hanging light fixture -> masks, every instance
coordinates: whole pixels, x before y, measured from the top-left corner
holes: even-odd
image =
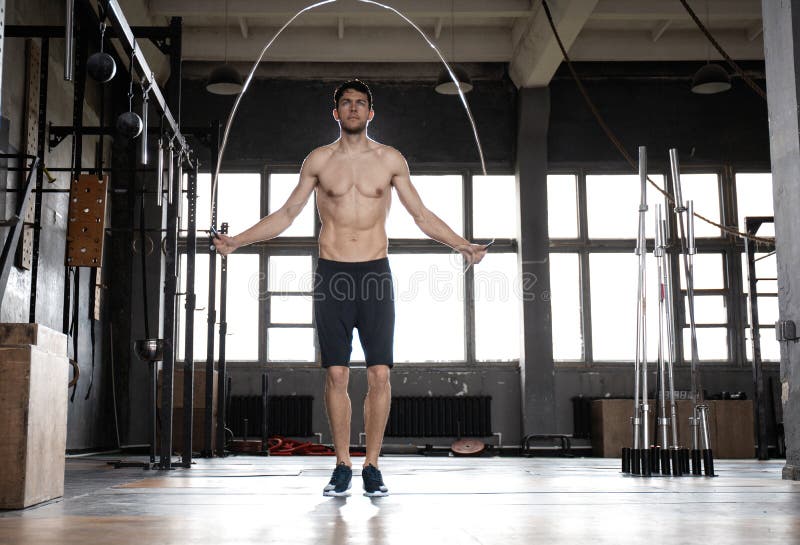
[[[727,91],[731,88],[731,78],[729,74],[723,67],[718,64],[710,62],[708,45],[706,45],[707,53],[707,62],[694,74],[691,84],[691,92],[698,94],[714,94]],[[706,0],[706,26],[710,28],[710,21],[708,1]]]
[[[243,81],[241,76],[234,66],[227,62],[228,44],[228,2],[225,0],[225,40],[224,63],[218,66],[213,69],[206,84],[206,90],[211,93],[222,95],[232,95],[239,94],[243,87]]]
[[[726,91],[731,88],[731,78],[727,71],[719,64],[711,63],[707,63],[700,68],[692,78],[691,91],[697,94],[714,94]]]
[[[458,87],[452,79],[446,67],[443,67],[439,74],[435,88],[436,92],[447,95],[457,95],[459,86],[464,94],[472,90],[473,85],[469,76],[464,68],[451,62],[450,64],[451,68],[458,82]],[[454,8],[454,0],[451,0],[451,58],[455,60],[455,31]]]

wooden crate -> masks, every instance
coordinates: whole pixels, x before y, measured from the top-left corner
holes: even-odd
[[[0,435],[0,468],[0,509],[20,509],[63,496],[67,421],[69,366],[66,350],[67,345],[66,336],[36,324],[2,324],[0,328],[0,341],[9,344],[0,347]]]
[[[711,447],[715,458],[753,458],[755,454],[755,443],[752,400],[712,400],[705,403],[709,406],[709,427]],[[592,401],[592,412],[591,427],[593,454],[600,457],[619,457],[622,448],[632,446],[632,428],[630,420],[634,402],[629,399],[604,399]],[[692,411],[692,403],[687,400],[677,400],[679,440],[682,446],[691,448],[691,435],[689,421]],[[650,404],[651,415],[657,408],[651,399]],[[651,435],[653,422],[651,417],[650,425]]]

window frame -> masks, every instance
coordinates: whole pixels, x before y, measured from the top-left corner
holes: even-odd
[[[272,256],[311,255],[313,271],[316,267],[319,256],[318,238],[321,226],[314,199],[314,235],[310,237],[282,237],[244,247],[236,252],[259,254],[259,293],[258,318],[259,322],[258,361],[244,361],[228,360],[226,364],[234,366],[274,366],[300,368],[318,368],[320,356],[316,332],[314,336],[315,352],[315,361],[299,362],[289,362],[268,359],[268,328],[309,327],[309,324],[270,324],[270,299],[268,295],[268,259]],[[501,361],[477,361],[475,346],[475,322],[474,269],[470,268],[467,272],[463,283],[465,342],[463,360],[438,362],[434,365],[444,367],[474,367],[478,365],[493,367],[519,367],[519,360]],[[465,238],[477,243],[489,241],[485,239],[473,240],[473,203],[472,180],[474,175],[483,174],[477,168],[446,165],[421,165],[413,168],[413,174],[430,176],[443,175],[462,176],[462,228]],[[253,173],[257,171],[261,174],[260,196],[260,210],[263,218],[269,211],[269,178],[271,174],[290,174],[299,173],[301,164],[287,163],[268,163],[257,169],[244,166],[225,169],[225,173]],[[452,249],[430,239],[394,239],[389,239],[388,254],[450,254]],[[517,239],[497,239],[493,249],[497,252],[518,254]],[[182,232],[179,237],[178,248],[178,259],[184,259],[186,251],[186,233]],[[487,175],[510,176],[516,175],[509,168],[489,169]],[[197,254],[209,254],[209,248],[202,241],[203,237],[198,237]],[[403,362],[403,365],[413,367],[431,367],[431,362]],[[205,361],[206,354],[196,354],[196,361]],[[316,325],[312,314],[311,327],[315,329]],[[393,206],[401,206],[396,198]],[[355,361],[353,367],[363,365]],[[299,291],[297,295],[310,295]]]
[[[549,238],[550,253],[577,253],[579,257],[581,316],[584,353],[582,360],[555,361],[557,367],[588,367],[621,365],[628,361],[595,361],[592,341],[591,296],[589,257],[591,253],[606,252],[634,252],[636,239],[590,239],[588,235],[588,217],[586,179],[587,175],[631,175],[631,169],[624,165],[594,164],[584,163],[564,164],[549,167],[547,175],[571,175],[576,176],[578,233],[577,238]],[[726,304],[727,323],[713,324],[697,324],[698,328],[726,328],[728,343],[726,360],[701,360],[702,366],[727,367],[745,367],[750,365],[746,352],[748,320],[746,306],[746,271],[742,270],[743,241],[737,237],[719,234],[721,236],[697,238],[697,252],[721,255],[723,284],[721,288],[695,290],[696,295],[722,295]],[[718,198],[720,218],[723,225],[735,225],[738,218],[736,195],[736,173],[768,173],[770,169],[751,165],[740,169],[736,165],[708,163],[682,166],[681,174],[715,173],[718,178]],[[683,330],[688,327],[688,318],[684,310],[685,289],[681,289],[679,282],[682,259],[672,259],[674,326],[676,333],[676,365],[685,367],[690,364],[690,359],[683,359]],[[650,173],[663,175],[668,191],[672,192],[672,182],[668,165],[651,163]],[[678,243],[675,216],[671,212],[668,216],[668,237],[674,246]],[[648,248],[652,251],[653,240],[648,238]],[[763,362],[773,366],[776,362]],[[775,326],[763,325],[765,329]]]

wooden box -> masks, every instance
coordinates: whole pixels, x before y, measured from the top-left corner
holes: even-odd
[[[194,373],[193,396],[193,418],[192,447],[193,451],[200,452],[205,448],[205,433],[206,405],[205,401],[206,389],[206,374],[205,365],[195,367]],[[183,406],[184,374],[183,369],[176,368],[173,381],[173,453],[182,451],[184,440],[184,410]],[[212,428],[212,449],[216,435],[217,401],[218,373],[215,369],[213,383],[213,398],[212,411],[215,424]],[[162,372],[159,370],[158,405],[161,409],[161,388]]]
[[[753,458],[755,454],[755,443],[753,411],[753,404],[751,400],[712,400],[705,403],[709,406],[709,430],[711,447],[715,458]],[[622,447],[632,447],[632,430],[631,419],[633,408],[633,401],[629,399],[605,399],[592,401],[591,429],[593,454],[600,457],[620,457]],[[691,448],[692,440],[689,421],[692,411],[692,403],[687,400],[677,400],[679,439],[681,446]],[[658,409],[652,399],[649,403],[651,412],[650,427],[651,438],[654,422],[651,414]],[[667,411],[669,415],[669,405]]]
[[[0,425],[0,509],[19,509],[63,496],[67,422],[69,368],[66,336],[37,324],[1,324],[0,330]]]

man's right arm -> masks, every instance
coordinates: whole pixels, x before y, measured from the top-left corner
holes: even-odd
[[[299,182],[283,206],[274,212],[263,218],[253,226],[233,237],[219,235],[214,241],[214,245],[219,253],[226,255],[240,247],[262,241],[269,240],[278,236],[289,227],[305,206],[318,181],[316,165],[318,158],[313,151],[305,160],[301,169]]]

